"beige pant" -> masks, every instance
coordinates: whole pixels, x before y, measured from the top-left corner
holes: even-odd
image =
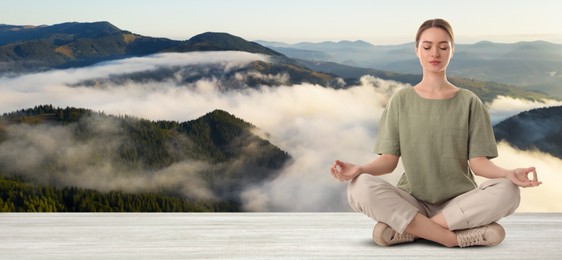
[[[509,180],[504,178],[488,180],[475,189],[460,195],[439,205],[431,204],[417,199],[408,193],[375,176],[367,174],[361,174],[350,182],[348,186],[348,199],[351,206],[355,211],[362,212],[374,220],[384,222],[398,232],[402,234],[418,212],[430,218],[442,211],[450,230],[456,230],[477,227],[489,224],[513,213],[519,205],[520,199],[519,188]]]

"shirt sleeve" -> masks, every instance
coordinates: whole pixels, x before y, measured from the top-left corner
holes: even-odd
[[[378,130],[377,137],[375,144],[375,152],[379,154],[390,154],[398,156],[402,155],[400,149],[399,126],[399,106],[400,101],[399,97],[395,94],[390,100],[381,117]]]
[[[475,96],[471,103],[469,122],[469,142],[468,146],[469,150],[468,158],[480,157],[484,156],[490,159],[494,158],[498,156],[497,146],[489,114],[484,105],[478,97]]]

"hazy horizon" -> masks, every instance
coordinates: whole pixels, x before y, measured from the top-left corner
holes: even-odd
[[[480,42],[491,42],[501,44],[507,44],[523,42],[532,42],[543,41],[556,44],[562,44],[562,33],[560,34],[544,34],[540,35],[536,34],[527,34],[523,35],[519,34],[509,35],[480,35],[456,36],[455,41],[456,44],[474,44]],[[246,40],[251,41],[261,41],[281,43],[292,45],[303,43],[344,42],[350,42],[363,41],[375,46],[383,46],[404,45],[413,43],[415,41],[409,36],[404,36],[385,40],[374,42],[361,38],[323,39],[302,40],[294,39],[291,41],[285,41],[281,39],[276,40],[270,37],[263,38],[249,39],[242,37]],[[183,37],[162,37],[172,40],[176,40],[180,41],[187,40],[194,36],[204,33],[210,32],[225,33],[241,37],[240,35],[236,35],[227,31],[210,31],[202,30],[201,32]],[[14,24],[0,23],[0,25],[27,26],[32,26],[36,27],[43,26],[49,26],[57,24],[78,21],[67,21],[53,24]],[[83,23],[102,22],[108,22],[122,30],[131,31],[132,33],[139,34],[138,32],[129,30],[130,29],[120,27],[110,21],[103,21],[82,21]],[[142,36],[157,37],[154,35],[145,35],[141,34]]]
[[[286,42],[286,43],[354,40],[362,40],[375,45],[390,45],[401,44],[413,41],[416,30],[423,21],[434,18],[444,18],[452,24],[458,43],[471,43],[486,40],[503,43],[542,40],[562,44],[562,16],[558,15],[562,7],[562,2],[555,0],[547,0],[536,3],[522,0],[510,1],[506,0],[490,1],[479,0],[471,1],[449,1],[430,5],[422,2],[401,0],[383,2],[362,0],[338,1],[325,1],[315,0],[305,1],[289,0],[281,2],[264,2],[255,0],[229,1],[221,0],[199,1],[183,1],[165,0],[156,2],[135,0],[110,1],[102,0],[94,2],[65,0],[47,2],[39,0],[6,1],[0,13],[3,24],[20,25],[49,25],[67,22],[84,22],[107,21],[122,29],[147,36],[167,38],[177,40],[185,40],[195,35],[209,31],[230,33],[251,41],[260,40]]]

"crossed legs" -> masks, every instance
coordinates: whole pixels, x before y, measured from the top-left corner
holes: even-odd
[[[443,245],[447,247],[453,247],[458,246],[457,237],[456,233],[448,229],[445,223],[439,223],[441,221],[445,221],[443,214],[439,214],[431,218],[431,219],[419,213],[417,213],[413,220],[407,225],[405,232],[406,232],[415,236],[436,242]],[[445,226],[441,225],[445,224]]]
[[[419,201],[406,192],[377,177],[363,174],[351,181],[348,187],[348,199],[351,206],[354,210],[364,213],[377,221],[385,223],[401,235],[405,232],[418,237],[433,241],[448,247],[459,246],[456,230],[473,228],[483,226],[496,221],[514,212],[519,203],[519,189],[508,180],[502,179],[496,179],[485,182],[479,188],[461,195],[444,204],[439,208]]]

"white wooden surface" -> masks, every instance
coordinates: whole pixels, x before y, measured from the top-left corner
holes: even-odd
[[[227,258],[250,259],[269,259],[273,258],[320,259],[332,258],[343,259],[459,259],[562,259],[562,213],[536,214],[516,214],[500,221],[507,233],[506,239],[499,246],[488,248],[445,248],[427,241],[423,241],[386,248],[380,247],[371,242],[371,233],[374,221],[359,213],[212,213],[156,214],[143,213],[137,214],[73,214],[69,213],[45,214],[6,213],[0,215],[0,259],[222,259]]]

